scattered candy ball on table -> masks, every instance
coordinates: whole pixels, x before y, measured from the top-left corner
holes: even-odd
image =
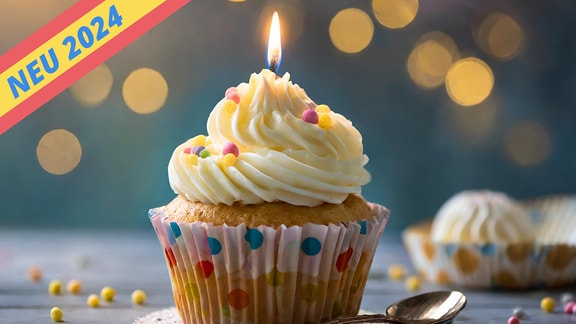
[[[576,314],[576,303],[574,306],[573,304],[572,310],[572,314]]]
[[[573,301],[574,301],[574,295],[572,293],[566,292],[561,295],[561,301],[563,305],[565,305],[570,302]]]
[[[409,291],[414,291],[419,290],[421,286],[421,282],[419,277],[417,276],[409,276],[406,280],[406,289]]]
[[[523,308],[519,307],[518,307],[513,310],[513,317],[515,317],[519,319],[522,319],[526,317],[526,314]]]
[[[88,296],[87,301],[87,305],[90,307],[98,307],[100,303],[100,301],[97,295],[96,294],[92,294]]]
[[[62,310],[58,307],[53,307],[50,312],[51,319],[55,322],[62,322],[63,318],[63,314]]]
[[[69,281],[67,285],[67,291],[72,294],[79,294],[81,290],[81,284],[79,280],[74,279],[70,281]]]
[[[576,303],[573,302],[571,301],[567,303],[566,304],[564,308],[564,312],[567,314],[573,314],[576,304]]]
[[[115,290],[111,287],[107,286],[103,288],[102,289],[100,295],[103,300],[109,302],[113,301],[113,300],[115,296]]]
[[[144,291],[137,289],[139,290],[134,290],[131,296],[132,303],[136,305],[141,305],[145,303],[147,297]]]
[[[28,271],[28,278],[33,282],[40,282],[42,278],[42,269],[36,266],[32,266]]]
[[[59,280],[53,280],[49,283],[48,287],[48,291],[50,295],[57,295],[61,294],[62,290],[62,282]]]
[[[549,297],[546,297],[542,299],[540,305],[542,310],[545,312],[549,313],[553,311],[555,307],[555,302],[553,298]]]
[[[393,264],[395,265],[391,265],[388,269],[388,275],[389,279],[394,280],[400,280],[404,278],[405,274],[405,270],[403,266],[399,264]]]
[[[507,322],[509,324],[520,324],[520,320],[517,317],[513,316],[509,318]]]

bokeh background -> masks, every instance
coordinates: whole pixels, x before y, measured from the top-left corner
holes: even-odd
[[[388,206],[393,211],[388,231],[397,231],[414,222],[433,216],[442,203],[456,192],[467,189],[489,189],[502,191],[520,200],[574,192],[576,175],[576,2],[570,0],[356,0],[312,0],[256,1],[194,0],[0,137],[0,227],[54,227],[149,228],[147,209],[165,204],[175,196],[168,184],[166,168],[172,149],[194,135],[206,133],[205,123],[210,111],[229,86],[235,86],[266,66],[267,34],[273,10],[279,10],[283,42],[283,55],[280,73],[289,72],[293,81],[303,87],[311,98],[348,117],[362,133],[373,181],[362,190],[365,198]],[[7,51],[74,3],[67,0],[0,0],[0,54]]]

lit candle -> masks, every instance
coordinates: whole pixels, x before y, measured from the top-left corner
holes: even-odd
[[[267,51],[267,55],[268,67],[272,72],[276,73],[279,69],[280,64],[281,60],[281,43],[280,26],[278,14],[277,12],[274,12],[272,19],[269,36],[268,46]]]

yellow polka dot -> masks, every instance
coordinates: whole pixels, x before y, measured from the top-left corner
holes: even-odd
[[[436,282],[439,284],[446,285],[451,283],[452,281],[447,271],[441,269],[440,271],[439,269],[436,275]]]
[[[461,273],[469,275],[474,273],[478,270],[479,266],[479,260],[475,253],[467,248],[462,247],[457,249],[453,256],[453,261],[456,267]]]
[[[237,108],[237,104],[233,101],[234,100],[228,99],[224,101],[222,109],[226,112],[229,113],[233,113]]]
[[[199,292],[198,287],[195,283],[191,282],[187,282],[185,285],[184,292],[186,296],[187,299],[190,300],[198,299],[199,297]]]
[[[318,126],[323,129],[325,129],[330,128],[332,124],[332,120],[329,114],[327,113],[321,113],[319,116],[318,122]]]
[[[435,248],[433,244],[429,241],[427,240],[423,240],[422,245],[422,249],[427,260],[430,261],[434,260],[435,256]]]
[[[222,159],[222,162],[224,166],[232,166],[236,163],[236,159],[237,159],[235,155],[231,153],[227,153]]]
[[[563,270],[573,261],[576,256],[576,248],[563,244],[557,246],[550,250],[546,258],[546,262],[549,267],[557,271]]]
[[[193,146],[205,146],[206,144],[207,137],[204,135],[198,135],[196,136],[190,140],[190,144]]]
[[[495,273],[494,273],[493,277],[493,281],[496,286],[501,287],[507,289],[516,289],[520,288],[520,283],[519,285],[518,281],[514,275],[508,271],[504,270],[502,270]]]
[[[300,294],[303,300],[310,303],[318,299],[320,293],[319,290],[319,286],[314,284],[306,284],[301,287],[301,290]]]
[[[328,113],[332,110],[325,104],[321,104],[316,107],[316,112],[321,113]]]
[[[527,244],[514,244],[509,246],[508,246],[506,250],[506,253],[510,261],[514,263],[518,263],[522,262],[528,258],[532,249],[531,250],[531,245]]]
[[[283,284],[285,280],[285,274],[281,272],[275,268],[270,272],[269,272],[266,276],[267,283],[271,286],[279,286]]]

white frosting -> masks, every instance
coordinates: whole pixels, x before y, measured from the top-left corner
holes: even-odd
[[[277,79],[275,74],[267,69],[258,74],[252,74],[249,82],[238,85],[235,90],[241,100],[237,103],[225,98],[218,103],[210,114],[207,125],[208,135],[205,144],[211,155],[191,163],[185,149],[190,149],[198,140],[193,138],[177,147],[173,154],[168,167],[170,184],[174,191],[193,201],[216,204],[221,203],[230,205],[236,202],[244,204],[255,204],[264,202],[283,201],[294,205],[315,206],[324,203],[341,203],[350,193],[360,193],[362,186],[370,181],[370,175],[364,167],[369,160],[363,153],[362,137],[350,121],[341,115],[330,111],[319,111],[318,115],[327,114],[329,120],[328,127],[322,127],[318,124],[305,122],[301,116],[306,109],[314,109],[318,106],[307,96],[304,90],[290,81],[288,73]],[[222,148],[229,143],[233,143],[239,148],[240,154],[232,165],[223,164]]]
[[[539,223],[537,234],[537,241],[541,244],[567,244],[576,245],[576,196],[558,196],[543,198],[528,206]]]
[[[452,243],[504,243],[533,242],[535,235],[534,226],[527,212],[503,193],[487,191],[464,191],[452,197],[441,207],[433,221],[431,236],[432,240],[437,242]]]

